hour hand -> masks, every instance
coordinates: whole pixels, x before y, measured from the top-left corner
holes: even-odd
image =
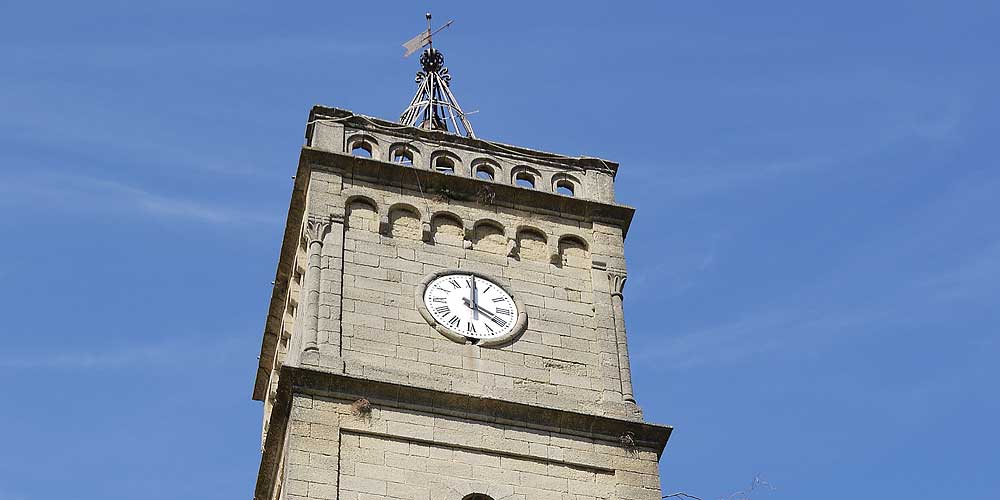
[[[475,311],[478,311],[488,315],[489,316],[494,316],[494,314],[484,309],[477,304],[473,304],[468,298],[463,297],[463,301],[466,306]]]

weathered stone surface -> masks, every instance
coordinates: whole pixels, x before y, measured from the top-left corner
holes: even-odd
[[[314,108],[300,161],[264,337],[254,397],[265,402],[264,452],[256,492],[256,499],[459,500],[474,492],[499,500],[540,500],[655,499],[660,494],[656,463],[671,429],[644,423],[632,395],[622,304],[625,271],[624,240],[634,210],[614,203],[613,182],[618,164],[592,158],[572,158],[425,130],[403,129],[334,108]],[[493,346],[457,342],[439,333],[418,310],[420,284],[427,276],[448,269],[484,274],[511,290],[527,318],[526,331],[512,341]],[[431,159],[442,153],[456,161],[454,175],[431,170]],[[412,167],[386,161],[401,144],[414,156]],[[372,158],[351,157],[345,149],[360,140],[371,150]],[[512,186],[516,172],[532,174],[535,190]],[[495,181],[477,179],[473,166],[489,164]],[[555,195],[556,184],[570,182],[574,196]]]
[[[410,498],[402,495],[414,488],[438,489],[445,499],[460,498],[472,493],[523,491],[535,496],[590,495],[593,499],[618,497],[645,500],[659,494],[656,463],[669,434],[670,428],[548,408],[532,407],[504,401],[410,387],[406,381],[394,384],[291,367],[284,368],[274,425],[278,426],[265,447],[265,463],[275,464],[269,456],[285,454],[283,488],[301,492],[305,498],[341,498],[356,494]],[[629,434],[634,446],[623,446],[620,435]],[[366,394],[364,411],[358,411],[361,393]]]

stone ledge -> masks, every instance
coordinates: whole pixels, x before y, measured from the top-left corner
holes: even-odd
[[[580,413],[561,409],[481,397],[455,392],[416,387],[374,380],[314,368],[283,366],[279,378],[279,394],[282,390],[319,396],[331,396],[349,400],[363,397],[386,406],[481,421],[515,425],[528,429],[555,431],[569,435],[618,442],[623,433],[631,432],[638,447],[651,449],[660,455],[669,437],[672,427],[607,416]]]
[[[672,427],[597,415],[591,415],[457,393],[426,389],[364,379],[312,367],[294,367],[285,365],[281,368],[278,387],[257,480],[255,499],[267,500],[281,457],[281,450],[285,441],[293,394],[297,393],[348,400],[364,397],[381,406],[419,411],[434,415],[440,415],[525,428],[617,443],[624,434],[630,433],[636,447],[652,450],[660,457],[672,431]]]

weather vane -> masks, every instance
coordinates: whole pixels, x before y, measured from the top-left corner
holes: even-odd
[[[430,12],[425,14],[427,22],[427,29],[403,44],[405,58],[426,46],[420,58],[422,71],[417,72],[415,80],[418,85],[418,91],[400,117],[400,124],[427,129],[449,131],[449,121],[455,133],[463,133],[469,137],[476,138],[472,127],[454,95],[449,88],[451,76],[444,64],[444,55],[432,46],[432,37],[451,25],[454,21],[450,20],[436,30],[432,30]]]
[[[431,22],[432,16],[429,12],[424,15],[427,21],[427,30],[422,32],[408,41],[402,44],[405,50],[403,57],[406,58],[419,50],[425,46],[433,47],[432,42],[432,36],[449,27],[454,21],[450,20],[436,30],[432,31]]]

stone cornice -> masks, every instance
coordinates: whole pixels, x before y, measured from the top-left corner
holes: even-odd
[[[672,427],[530,405],[457,393],[434,390],[371,380],[308,368],[282,366],[275,400],[258,476],[255,498],[265,499],[273,486],[271,482],[279,464],[294,392],[350,401],[365,397],[375,406],[413,410],[439,415],[545,431],[556,431],[563,434],[618,443],[627,434],[636,448],[652,450],[660,457],[672,431]]]

